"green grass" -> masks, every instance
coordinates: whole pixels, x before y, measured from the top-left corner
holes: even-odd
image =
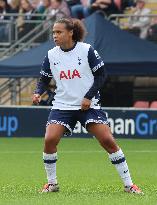
[[[46,181],[45,173],[42,161],[42,155],[43,139],[39,138],[0,138],[0,205],[102,205],[157,205],[157,140],[118,140],[119,145],[121,146],[126,156],[134,182],[141,187],[145,194],[144,196],[131,195],[123,192],[123,185],[114,167],[110,162],[107,155],[98,144],[95,139],[67,139],[63,138],[58,148],[59,159],[57,163],[57,169],[58,181],[60,185],[60,193],[54,193],[42,194],[38,192]]]

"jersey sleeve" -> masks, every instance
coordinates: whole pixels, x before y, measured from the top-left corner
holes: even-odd
[[[49,61],[48,56],[45,56],[44,60],[42,64],[42,68],[40,72],[41,75],[36,87],[35,91],[34,92],[35,94],[39,94],[42,95],[47,89],[50,82],[52,78],[53,77],[51,72],[50,65]]]
[[[84,97],[90,100],[94,97],[103,86],[107,77],[107,74],[104,66],[102,66],[100,70],[99,68],[96,72],[93,73],[94,77],[94,81],[93,84],[89,90]]]
[[[100,67],[104,66],[104,62],[103,61],[96,50],[93,49],[93,47],[90,47],[88,53],[88,62],[91,69],[93,73],[99,69]]]
[[[50,69],[50,65],[48,57],[48,55],[46,55],[42,64],[42,70],[41,68],[40,74],[46,77],[51,78],[53,77]]]

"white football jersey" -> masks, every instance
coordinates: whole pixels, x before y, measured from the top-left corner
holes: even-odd
[[[105,65],[104,64],[97,52],[88,44],[80,42],[77,42],[74,48],[70,50],[66,51],[62,50],[58,45],[52,49],[48,51],[49,68],[47,68],[40,73],[44,75],[49,75],[49,77],[53,77],[56,82],[57,87],[55,91],[55,95],[52,109],[69,110],[77,110],[81,108],[81,103],[85,95],[89,90],[93,84],[94,80],[93,72],[94,72],[102,66]],[[98,103],[100,97],[98,92],[98,95],[92,98],[91,108],[99,109],[101,107]],[[51,74],[46,73],[47,69],[51,69]]]

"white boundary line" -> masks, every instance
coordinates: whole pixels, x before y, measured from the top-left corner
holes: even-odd
[[[58,153],[68,154],[83,153],[106,153],[105,151],[101,150],[68,150],[70,151],[66,150],[68,151],[58,151]],[[41,152],[39,151],[0,151],[0,154],[35,154],[42,153],[42,150]],[[125,150],[124,153],[157,153],[157,150]]]
[[[48,110],[52,108],[52,106],[39,106],[31,105],[33,106],[27,105],[29,106],[23,105],[0,105],[0,108],[12,108],[10,109],[15,108],[22,109],[20,108],[35,109],[33,108],[38,109],[46,109]],[[149,111],[153,111],[157,109],[151,108],[142,108],[126,107],[101,107],[102,109],[106,111],[109,110],[119,110],[123,111],[124,109],[124,111],[131,110],[136,110],[139,111],[137,110]]]

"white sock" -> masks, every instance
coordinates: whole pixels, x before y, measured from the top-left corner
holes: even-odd
[[[132,180],[130,175],[129,170],[127,163],[125,159],[125,157],[121,149],[116,152],[111,154],[109,154],[110,161],[111,159],[112,164],[114,164],[124,184],[124,186],[129,186],[133,185]]]
[[[56,153],[50,154],[43,153],[43,156],[44,164],[47,176],[48,184],[57,184],[56,168],[57,155],[57,151]]]

